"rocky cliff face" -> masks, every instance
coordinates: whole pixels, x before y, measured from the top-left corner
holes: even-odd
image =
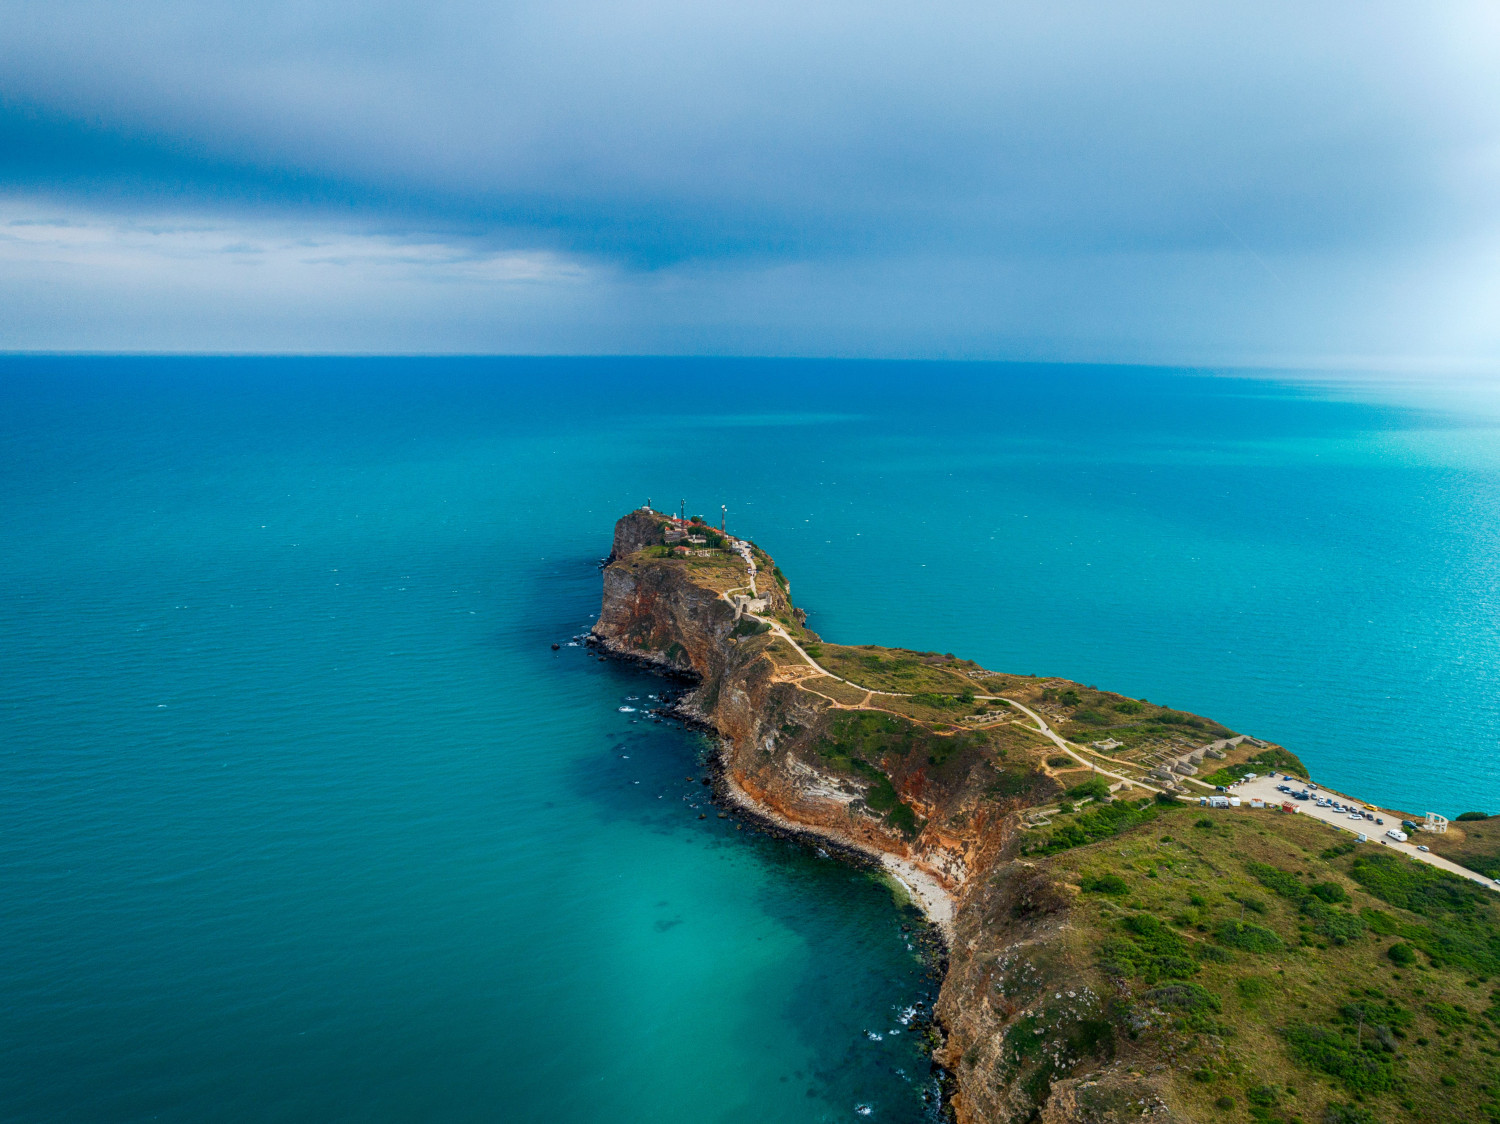
[[[756,550],[767,617],[784,623],[785,636],[764,630],[736,603],[745,577],[737,559],[676,557],[662,540],[662,516],[640,510],[620,520],[604,578],[603,604],[593,635],[604,648],[699,680],[685,707],[720,734],[727,778],[765,811],[838,840],[907,861],[942,885],[958,904],[939,1012],[948,1039],[937,1057],[957,1079],[953,1105],[958,1121],[1108,1120],[1117,1103],[1167,1113],[1150,1084],[1110,1070],[1080,1093],[1073,1069],[1103,1056],[1104,1000],[1086,983],[1091,956],[1067,923],[1069,896],[1043,872],[1010,854],[1023,798],[1006,798],[1005,784],[1040,774],[1006,771],[992,753],[944,758],[947,743],[960,741],[944,723],[924,723],[883,710],[878,697],[844,702],[820,690],[849,690],[814,676],[788,643],[792,636],[813,645],[769,557]],[[1023,1053],[1018,1056],[1012,1029],[1028,1018]],[[910,819],[894,815],[893,808],[910,808]]]

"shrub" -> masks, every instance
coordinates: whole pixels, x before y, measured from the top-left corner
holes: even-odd
[[[1149,1002],[1180,1017],[1189,1029],[1212,1033],[1217,1027],[1213,1016],[1221,1010],[1221,1003],[1218,997],[1201,986],[1190,982],[1177,982],[1146,991],[1144,998]]]
[[[1456,822],[1482,821],[1491,817],[1488,813],[1473,811],[1469,811],[1460,814],[1455,818]]]
[[[1360,937],[1365,929],[1365,923],[1360,917],[1330,906],[1319,900],[1310,898],[1302,904],[1301,911],[1310,921],[1314,930],[1337,944],[1341,945]]]
[[[1074,712],[1072,717],[1074,721],[1097,726],[1108,726],[1112,720],[1109,716],[1096,709],[1088,708],[1081,708]]]
[[[1117,835],[1123,831],[1154,819],[1160,813],[1150,803],[1143,808],[1120,800],[1107,804],[1103,804],[1079,816],[1077,820],[1058,828],[1028,848],[1029,853],[1052,854],[1074,847],[1085,845]]]
[[[1246,1091],[1246,1099],[1250,1104],[1263,1107],[1272,1107],[1279,1101],[1279,1092],[1274,1086],[1262,1085]]]
[[[1283,943],[1278,935],[1270,929],[1252,923],[1240,921],[1225,921],[1219,925],[1214,934],[1216,940],[1225,945],[1253,953],[1266,953],[1278,951],[1283,948]]]
[[[1279,895],[1299,902],[1308,893],[1307,889],[1295,875],[1264,863],[1247,862],[1246,869],[1257,881]]]
[[[900,803],[886,815],[886,822],[895,828],[908,838],[913,838],[919,833],[919,825],[914,811],[904,803]]]
[[[1398,966],[1408,966],[1415,962],[1417,956],[1412,946],[1408,944],[1397,942],[1387,950],[1387,957]]]
[[[1112,895],[1122,895],[1128,892],[1129,888],[1125,880],[1116,874],[1111,873],[1099,876],[1085,876],[1081,881],[1081,887],[1084,892]]]
[[[1181,979],[1195,974],[1199,968],[1188,956],[1188,950],[1182,939],[1154,916],[1147,914],[1134,914],[1121,921],[1121,927],[1129,935],[1106,942],[1101,949],[1101,966],[1112,975],[1140,977],[1148,983],[1156,983],[1163,979]]]
[[[1395,1078],[1392,1056],[1381,1048],[1372,1035],[1369,1042],[1361,1045],[1354,1039],[1320,1026],[1298,1024],[1287,1028],[1284,1032],[1291,1053],[1298,1062],[1338,1079],[1350,1092],[1367,1093],[1381,1093],[1391,1088]]]
[[[1090,797],[1101,803],[1107,801],[1110,796],[1110,788],[1108,783],[1104,778],[1096,776],[1084,782],[1067,789],[1065,794],[1068,798],[1076,800]]]
[[[1340,903],[1348,900],[1348,894],[1340,884],[1329,881],[1313,884],[1308,888],[1310,893],[1325,902],[1331,904]]]
[[[1221,1110],[1229,1110],[1234,1108],[1236,1103],[1234,1098],[1227,1095],[1217,1098],[1214,1105]]]
[[[1320,1124],[1377,1124],[1377,1119],[1371,1110],[1352,1104],[1329,1104],[1325,1109]]]
[[[1119,701],[1113,704],[1113,709],[1123,714],[1132,715],[1140,714],[1143,710],[1142,704],[1136,701],[1127,699]]]
[[[1034,791],[1045,779],[1044,774],[1016,769],[1000,769],[998,773],[997,779],[990,784],[986,790],[989,795],[1004,798],[1024,796]]]
[[[1264,977],[1248,976],[1237,981],[1237,990],[1242,999],[1255,1000],[1265,997],[1270,991],[1270,984]]]

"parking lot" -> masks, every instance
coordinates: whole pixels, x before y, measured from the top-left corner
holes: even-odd
[[[1283,774],[1278,773],[1239,783],[1229,789],[1229,794],[1241,798],[1242,808],[1228,810],[1270,815],[1286,814],[1272,809],[1288,804],[1298,808],[1301,815],[1320,820],[1346,832],[1367,834],[1369,846],[1385,846],[1495,890],[1500,889],[1491,880],[1434,853],[1419,851],[1417,846],[1425,843],[1432,837],[1422,832],[1410,832],[1410,842],[1404,843],[1386,838],[1384,833],[1391,828],[1402,830],[1402,814],[1380,809],[1371,804],[1321,789],[1311,791],[1314,799],[1299,801],[1277,790],[1277,784],[1287,784],[1295,791],[1307,787],[1301,783],[1286,781]],[[1383,825],[1363,818],[1357,821],[1344,812],[1316,805],[1316,797],[1333,797],[1342,804],[1360,806],[1384,821]],[[1251,809],[1248,802],[1252,797],[1264,800],[1268,806],[1265,810]]]

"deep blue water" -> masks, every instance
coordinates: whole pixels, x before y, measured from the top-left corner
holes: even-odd
[[[1294,748],[1325,781],[1413,811],[1500,807],[1496,589],[1500,437],[1492,421],[1276,383],[1119,368],[651,360],[214,360],[0,359],[0,538],[3,554],[0,786],[0,1119],[28,1121],[203,1120],[807,1121],[923,1119],[930,1078],[913,1035],[886,1033],[931,984],[886,890],[868,876],[701,813],[701,740],[632,712],[659,682],[554,643],[589,625],[613,518],[647,499],[729,519],[777,556],[814,626],[832,639],[950,650],[1005,670],[1061,674],[1203,713]]]

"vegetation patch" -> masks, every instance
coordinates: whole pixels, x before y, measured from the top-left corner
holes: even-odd
[[[1374,896],[1425,919],[1429,924],[1400,924],[1400,935],[1427,954],[1436,965],[1451,963],[1485,975],[1500,973],[1500,926],[1497,922],[1496,905],[1485,890],[1473,882],[1387,851],[1371,851],[1359,854],[1350,866],[1349,875]]]
[[[1064,796],[1072,800],[1080,800],[1086,798],[1091,798],[1102,803],[1110,799],[1111,794],[1108,782],[1102,777],[1095,776],[1082,783],[1072,786],[1065,790]]]
[[[1085,876],[1081,881],[1080,885],[1083,892],[1114,896],[1127,894],[1130,888],[1123,878],[1116,874],[1110,874]]]
[[[1255,953],[1268,953],[1280,950],[1285,946],[1281,939],[1274,931],[1248,921],[1223,921],[1214,931],[1214,938],[1225,946]]]
[[[1197,974],[1199,967],[1190,956],[1186,942],[1152,914],[1138,913],[1125,918],[1119,925],[1124,935],[1104,943],[1100,951],[1100,966],[1110,974],[1121,977],[1137,977],[1152,985],[1164,979],[1182,979]]]
[[[1137,804],[1125,801],[1116,801],[1081,814],[1078,818],[1040,837],[1025,848],[1026,853],[1048,855],[1115,836],[1126,830],[1155,819],[1161,814],[1164,806],[1151,803]]]
[[[1191,982],[1176,982],[1148,990],[1143,997],[1146,1001],[1163,1010],[1178,1015],[1185,1029],[1213,1033],[1218,1031],[1218,1023],[1215,1017],[1223,1008],[1219,997],[1198,984]]]
[[[1044,796],[1050,785],[1045,775],[1038,772],[1017,768],[1002,768],[996,770],[997,778],[987,786],[986,793],[990,796],[1003,799],[1024,797],[1029,795]]]
[[[1284,1034],[1290,1052],[1297,1061],[1336,1079],[1350,1092],[1365,1094],[1381,1093],[1390,1089],[1396,1080],[1392,1055],[1383,1048],[1372,1032],[1367,1040],[1357,1040],[1356,1035],[1323,1026],[1307,1024],[1295,1024],[1285,1029]]]

